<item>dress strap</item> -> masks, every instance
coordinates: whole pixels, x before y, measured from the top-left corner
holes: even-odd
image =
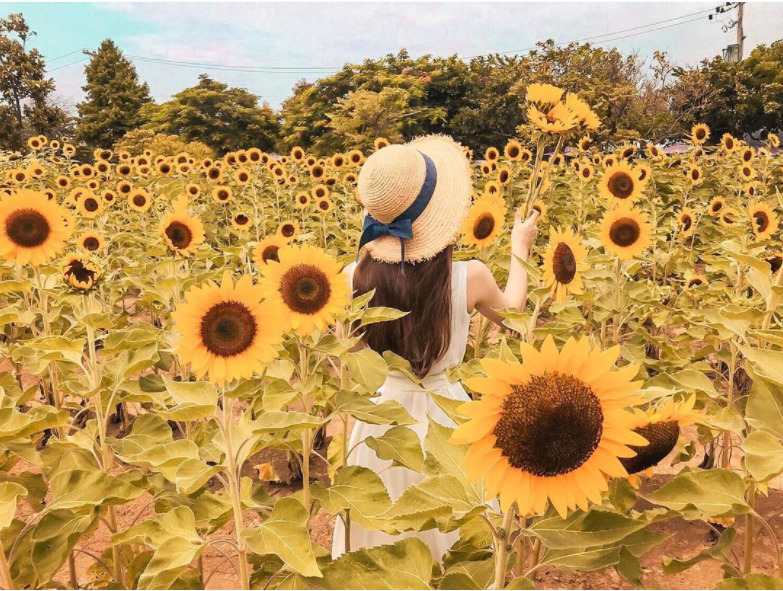
[[[467,263],[463,261],[458,262],[454,262],[452,266],[452,314],[455,315],[455,319],[459,318],[461,319],[468,318],[469,320],[470,315],[467,310]]]

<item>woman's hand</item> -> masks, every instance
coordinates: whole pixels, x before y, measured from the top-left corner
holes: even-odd
[[[515,219],[511,234],[511,238],[512,254],[522,259],[526,259],[529,253],[530,248],[534,241],[538,233],[537,221],[539,214],[538,210],[533,210],[528,218],[523,221],[521,210],[517,208],[515,214]]]

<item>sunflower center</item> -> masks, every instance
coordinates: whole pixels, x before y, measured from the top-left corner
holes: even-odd
[[[626,173],[622,172],[616,172],[609,178],[608,187],[612,195],[620,199],[626,199],[633,193],[634,187],[634,183],[632,177]]]
[[[600,402],[590,387],[575,377],[554,372],[533,377],[528,383],[514,387],[512,392],[503,403],[502,415],[495,428],[496,444],[512,466],[540,477],[552,477],[572,472],[586,462],[597,448],[603,432],[603,414]]]
[[[723,206],[723,203],[719,201],[718,201],[714,203],[713,204],[711,209],[713,212],[717,212],[721,210]]]
[[[263,249],[262,255],[262,259],[265,263],[271,260],[279,262],[279,254],[278,256],[279,247],[276,245],[270,245]]]
[[[754,212],[753,216],[756,223],[758,232],[764,232],[768,228],[769,224],[769,220],[765,212],[761,211],[756,211],[758,212]]]
[[[682,227],[683,231],[688,231],[690,228],[692,224],[692,220],[690,216],[688,215],[684,215],[681,219],[682,224],[683,228]]]
[[[177,221],[173,221],[166,227],[165,232],[166,235],[174,247],[178,249],[183,249],[189,246],[193,237],[192,232],[187,225]]]
[[[632,245],[640,238],[640,226],[636,221],[630,218],[622,218],[615,221],[611,226],[609,232],[609,237],[615,245],[622,247],[627,247]]]
[[[249,222],[249,218],[246,215],[242,214],[238,214],[235,218],[235,222],[239,225],[245,225]]]
[[[33,209],[21,209],[13,212],[9,215],[6,221],[6,234],[11,241],[20,247],[31,248],[38,247],[46,241],[50,234],[51,230],[50,225],[46,217],[38,211]]]
[[[281,233],[284,237],[289,238],[293,236],[295,232],[295,229],[293,225],[289,223],[290,224],[283,224],[281,228]]]
[[[776,274],[783,264],[783,256],[776,255],[771,257],[767,259],[767,263],[770,265],[772,274]]]
[[[146,203],[146,198],[142,195],[135,195],[133,198],[133,202],[137,207],[141,207],[145,205]]]
[[[329,280],[325,273],[315,266],[306,264],[298,264],[289,269],[282,277],[280,290],[284,303],[293,311],[301,314],[310,315],[315,314],[325,306],[329,300],[331,293],[331,288]]]
[[[99,247],[99,241],[97,238],[90,236],[83,241],[83,245],[86,250],[91,251],[96,251]]]
[[[582,176],[582,177],[587,179],[590,178],[591,174],[591,170],[588,168],[583,168],[581,172]]]
[[[203,344],[209,352],[219,357],[232,357],[240,354],[247,350],[253,343],[257,330],[257,321],[253,314],[244,304],[234,301],[221,301],[210,308],[201,320],[200,333]]]
[[[638,454],[631,458],[618,458],[630,475],[636,473],[656,465],[661,461],[674,449],[680,434],[680,428],[677,421],[665,421],[651,424],[633,430],[649,441],[649,446],[628,446]]]
[[[555,277],[558,282],[562,284],[569,284],[575,277],[577,269],[576,259],[572,249],[565,242],[560,242],[555,249],[552,264]]]
[[[84,203],[84,207],[86,211],[90,212],[94,212],[98,210],[99,206],[98,201],[92,198],[87,198]]]
[[[731,138],[727,138],[725,141],[725,147],[728,149],[732,149],[734,145],[734,143],[732,139]]]
[[[696,130],[696,138],[700,140],[705,138],[706,135],[706,131],[702,128],[700,128]]]
[[[473,230],[474,237],[479,240],[483,240],[491,235],[495,227],[495,218],[489,213],[483,213],[478,217],[474,223]]]

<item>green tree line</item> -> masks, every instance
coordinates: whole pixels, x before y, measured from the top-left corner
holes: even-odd
[[[590,103],[604,124],[597,140],[612,143],[637,140],[663,142],[677,140],[696,122],[708,123],[715,139],[725,132],[739,136],[775,132],[783,130],[783,40],[757,47],[740,63],[729,63],[718,57],[688,68],[675,65],[660,51],[647,59],[584,43],[559,45],[550,40],[519,56],[488,55],[463,60],[456,56],[442,57],[429,55],[413,58],[405,51],[356,64],[347,64],[338,72],[311,82],[300,80],[277,112],[246,89],[231,87],[202,73],[197,84],[158,104],[150,98],[148,85],[140,81],[134,65],[109,38],[91,53],[85,69],[85,100],[77,106],[78,116],[71,116],[54,102],[54,83],[46,77],[45,61],[37,50],[25,47],[32,34],[20,13],[0,21],[0,147],[20,150],[29,136],[40,134],[74,137],[82,154],[87,155],[96,147],[112,146],[137,152],[150,147],[173,152],[185,149],[217,155],[249,145],[284,152],[297,145],[318,154],[369,147],[378,136],[397,142],[425,133],[445,133],[476,150],[504,144],[524,121],[523,99],[526,87],[532,82],[548,82],[578,93]]]

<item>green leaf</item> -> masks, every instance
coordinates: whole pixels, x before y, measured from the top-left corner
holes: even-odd
[[[718,584],[714,589],[721,590],[778,590],[783,589],[783,579],[771,575],[756,573],[750,573],[741,578],[735,577],[725,579]]]
[[[352,379],[366,388],[366,390],[372,393],[376,392],[383,384],[386,379],[388,371],[387,365],[382,356],[369,348],[365,348],[357,352],[348,353],[343,356],[343,360],[348,366],[350,370]]]
[[[338,394],[336,400],[336,411],[343,412],[352,416],[358,420],[369,424],[384,425],[409,425],[417,423],[410,415],[401,404],[395,401],[386,401],[382,403],[375,403],[369,398],[356,392],[345,390],[341,390]]]
[[[361,316],[360,326],[362,327],[379,322],[384,322],[398,319],[408,315],[410,312],[405,312],[389,307],[368,307]]]
[[[390,499],[387,491],[380,477],[370,469],[358,466],[348,466],[339,470],[331,486],[327,488],[317,482],[312,485],[311,492],[313,498],[318,499],[325,511],[332,515],[336,515],[342,511],[349,510],[353,521],[369,529],[380,529],[384,523],[377,518],[390,507]]]
[[[642,495],[648,501],[682,513],[688,519],[728,516],[745,513],[750,509],[745,500],[745,487],[742,477],[728,469],[713,469],[708,471],[695,470],[681,473],[658,490]]]
[[[142,494],[143,490],[132,485],[117,477],[110,475],[98,470],[68,469],[57,473],[50,479],[50,488],[52,492],[52,499],[48,506],[48,511],[63,510],[77,510],[99,506],[123,504],[132,501]]]
[[[742,345],[738,345],[738,347],[746,358],[751,362],[754,372],[765,378],[774,382],[779,386],[783,386],[783,365],[780,361],[783,354],[779,351],[775,351],[763,349],[758,349]]]
[[[215,415],[218,398],[218,394],[213,384],[206,382],[181,382],[170,380],[164,377],[163,380],[168,394],[173,399],[174,405],[166,410],[162,410],[157,413],[164,419],[178,421],[189,421],[210,418]]]
[[[517,577],[508,584],[504,589],[507,590],[535,590],[536,588],[535,584],[529,579],[525,577]]]
[[[752,478],[758,482],[765,482],[783,472],[783,446],[777,437],[762,431],[752,431],[742,443],[742,448],[745,453],[745,465]]]
[[[80,538],[97,523],[98,513],[98,507],[92,508],[87,513],[75,514],[68,510],[52,510],[50,505],[50,509],[33,528],[31,536],[32,548],[31,561],[40,583],[47,583],[53,578],[65,562],[74,547]]]
[[[607,549],[602,548],[582,549],[578,548],[562,549],[549,549],[539,565],[544,565],[548,564],[555,565],[564,570],[577,570],[587,572],[598,570],[617,564],[620,559],[620,548],[616,547]]]
[[[296,411],[269,411],[261,414],[259,418],[252,422],[251,426],[254,433],[268,433],[317,428],[328,420],[322,417],[318,417]]]
[[[389,429],[380,437],[369,437],[365,440],[365,444],[376,452],[379,459],[384,460],[392,460],[397,465],[404,466],[418,472],[423,471],[424,460],[421,442],[417,434],[407,427],[397,426]]]
[[[246,529],[242,534],[251,550],[259,554],[274,554],[283,560],[289,568],[304,576],[311,577],[321,577],[321,572],[316,563],[307,525],[310,514],[300,501],[291,497],[287,497],[279,500],[276,504],[269,518],[257,527]]]
[[[574,512],[565,519],[557,516],[542,519],[531,525],[526,531],[540,539],[544,545],[552,550],[569,550],[575,548],[582,549],[615,544],[626,538],[630,535],[646,527],[647,523],[643,520],[600,509],[595,507],[586,513],[579,511]]]
[[[717,542],[712,546],[692,558],[685,560],[679,560],[663,556],[662,560],[664,572],[668,574],[673,574],[681,572],[693,566],[698,563],[708,559],[715,559],[727,562],[730,562],[730,549],[736,535],[736,530],[732,528],[727,528],[720,536]]]
[[[17,505],[17,498],[27,496],[27,489],[21,485],[13,482],[4,482],[0,484],[0,530],[7,528],[13,521]]]
[[[747,402],[745,416],[746,420],[753,428],[767,432],[779,438],[783,438],[783,386],[760,378],[754,372],[750,374],[754,379]]]

